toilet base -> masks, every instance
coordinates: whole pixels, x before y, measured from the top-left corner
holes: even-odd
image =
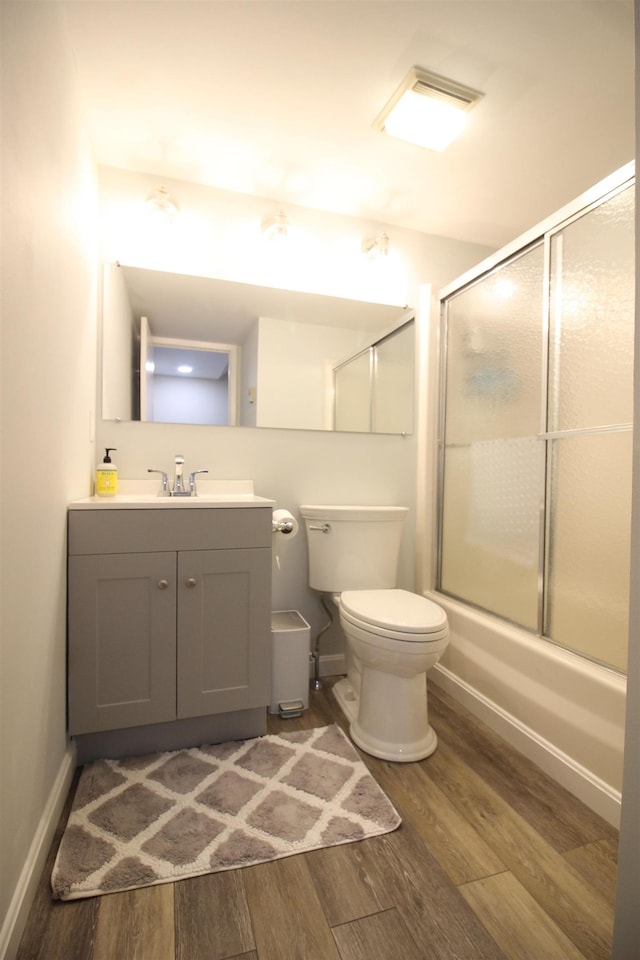
[[[333,686],[332,691],[344,716],[350,723],[356,719],[358,713],[359,699],[358,695],[348,677],[346,675]]]
[[[437,748],[437,735],[429,724],[426,735],[420,740],[404,744],[392,743],[372,737],[370,733],[362,729],[357,720],[351,722],[350,735],[354,743],[369,755],[382,759],[395,762],[414,762],[424,759],[432,754]]]
[[[430,756],[437,747],[437,735],[428,722],[427,707],[426,672],[412,677],[400,677],[387,674],[363,665],[360,699],[355,717],[351,721],[350,734],[355,744],[372,756],[396,762],[414,762]]]

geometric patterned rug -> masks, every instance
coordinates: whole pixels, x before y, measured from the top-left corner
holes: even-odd
[[[174,881],[213,872],[229,870],[316,849],[351,842],[390,832],[400,824],[399,815],[360,759],[352,744],[337,725],[115,761],[102,759],[87,765],[82,771],[69,820],[57,854],[51,881],[54,899],[70,900]]]

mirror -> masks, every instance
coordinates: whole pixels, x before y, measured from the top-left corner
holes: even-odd
[[[103,265],[102,325],[102,419],[215,424],[326,430],[338,429],[404,433],[412,431],[414,354],[413,315],[406,308],[112,264]],[[377,391],[376,406],[393,412],[392,416],[349,424],[335,407],[337,373],[349,359],[373,350],[402,329],[402,349],[391,350],[392,363],[383,363],[387,375],[378,379],[393,391],[385,397],[381,386]],[[370,406],[373,402],[373,385],[368,384]],[[407,384],[412,386],[407,406]],[[400,400],[396,388],[403,386]]]

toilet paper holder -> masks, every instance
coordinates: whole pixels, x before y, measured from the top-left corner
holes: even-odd
[[[294,528],[293,520],[287,518],[281,519],[277,519],[273,516],[272,521],[272,532],[288,534],[292,533]]]
[[[281,534],[292,537],[296,536],[298,529],[298,523],[290,511],[286,509],[278,509],[273,511],[272,518],[272,533],[277,534]]]

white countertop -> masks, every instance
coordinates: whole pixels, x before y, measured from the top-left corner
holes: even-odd
[[[94,496],[70,502],[69,509],[175,509],[214,508],[259,507],[275,507],[275,501],[250,494],[237,494],[199,495],[195,497],[162,497],[147,494],[119,495],[108,497]]]
[[[178,509],[258,507],[275,507],[275,501],[255,495],[253,491],[253,481],[235,480],[211,480],[198,477],[198,495],[194,497],[174,497],[158,496],[158,478],[137,480],[133,479],[119,480],[118,493],[111,497],[92,496],[72,501],[69,505],[69,509]]]

